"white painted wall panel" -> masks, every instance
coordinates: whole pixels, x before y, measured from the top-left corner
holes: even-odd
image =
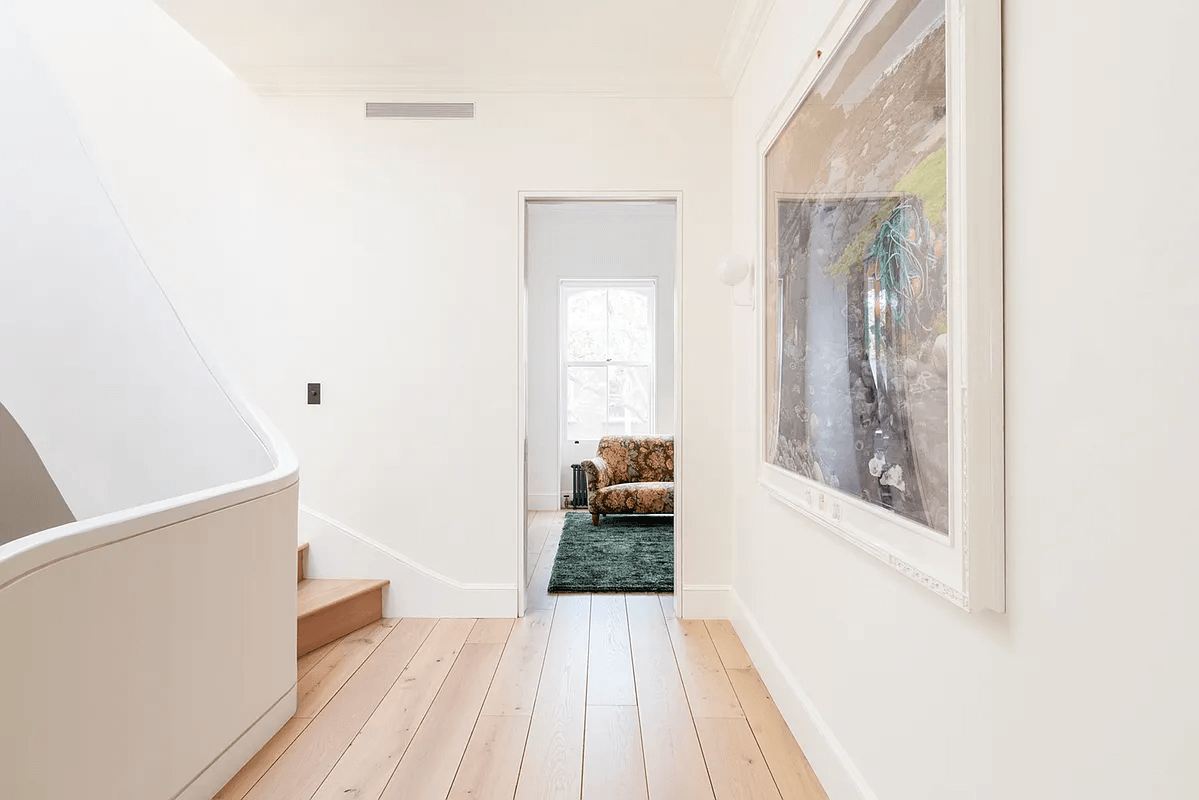
[[[324,404],[306,407],[292,389],[265,405],[286,431],[305,465],[305,504],[438,573],[465,584],[515,584],[520,446],[517,440],[517,289],[520,191],[681,191],[683,236],[681,407],[683,436],[695,438],[678,465],[684,486],[685,572],[701,584],[729,582],[729,509],[723,476],[727,473],[730,388],[715,377],[728,366],[729,290],[713,277],[714,263],[727,250],[728,171],[710,169],[712,152],[727,152],[727,101],[655,100],[509,94],[440,97],[476,102],[475,120],[425,121],[363,120],[362,101],[352,97],[271,97],[263,99],[287,160],[276,177],[291,232],[302,245],[287,270],[293,317],[307,322],[294,327],[295,377],[324,381]]]
[[[1199,745],[1199,643],[1194,635],[1199,603],[1192,576],[1199,552],[1192,495],[1199,478],[1194,421],[1199,410],[1199,325],[1194,309],[1199,283],[1193,252],[1193,187],[1199,179],[1193,78],[1199,59],[1189,33],[1199,24],[1199,7],[1185,0],[1080,5],[1066,0],[1004,0],[1008,614],[967,614],[774,501],[755,482],[757,453],[753,314],[734,315],[735,589],[783,668],[790,673],[864,782],[857,791],[826,742],[808,748],[834,800],[860,797],[900,800],[1120,799],[1135,796],[1180,800],[1194,795],[1193,753]],[[755,251],[756,136],[812,51],[838,4],[835,0],[778,0],[733,101],[734,238],[741,252]],[[782,706],[790,706],[791,689],[778,680],[770,686]]]

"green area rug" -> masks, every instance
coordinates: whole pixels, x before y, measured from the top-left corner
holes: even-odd
[[[592,526],[590,513],[571,512],[566,516],[548,588],[551,593],[643,592],[668,593],[673,591],[674,570],[673,515],[610,515],[602,517],[600,526]]]

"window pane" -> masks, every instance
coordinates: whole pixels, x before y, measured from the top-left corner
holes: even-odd
[[[608,366],[608,410],[606,431],[611,434],[645,434],[653,432],[650,417],[650,397],[649,393],[650,377],[648,366]]]
[[[607,345],[607,291],[603,289],[578,292],[568,295],[566,312],[567,344],[567,361],[603,361],[608,358]]]
[[[615,361],[649,361],[653,344],[651,339],[649,305],[649,297],[643,292],[633,291],[625,289],[609,289],[608,294],[609,317],[608,332],[608,345],[609,357]]]
[[[596,440],[603,436],[606,411],[606,367],[567,367],[567,437],[571,439],[581,439]]]

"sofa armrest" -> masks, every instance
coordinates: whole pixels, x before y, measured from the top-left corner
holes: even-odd
[[[611,469],[601,457],[597,456],[591,459],[582,460],[581,465],[586,473],[589,493],[590,494],[611,484]]]

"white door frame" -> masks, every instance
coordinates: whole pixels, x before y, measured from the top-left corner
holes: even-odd
[[[673,307],[674,315],[674,419],[675,470],[674,557],[674,599],[676,615],[685,617],[682,588],[682,555],[685,539],[680,511],[684,496],[679,472],[683,427],[682,360],[681,356],[682,330],[683,193],[678,191],[522,191],[518,193],[518,257],[517,266],[518,362],[518,411],[516,448],[518,483],[517,507],[518,517],[515,533],[517,592],[516,616],[523,616],[527,605],[527,568],[526,535],[528,496],[527,475],[528,341],[527,232],[527,207],[530,202],[546,201],[571,202],[608,201],[670,202],[674,204],[676,234]]]

